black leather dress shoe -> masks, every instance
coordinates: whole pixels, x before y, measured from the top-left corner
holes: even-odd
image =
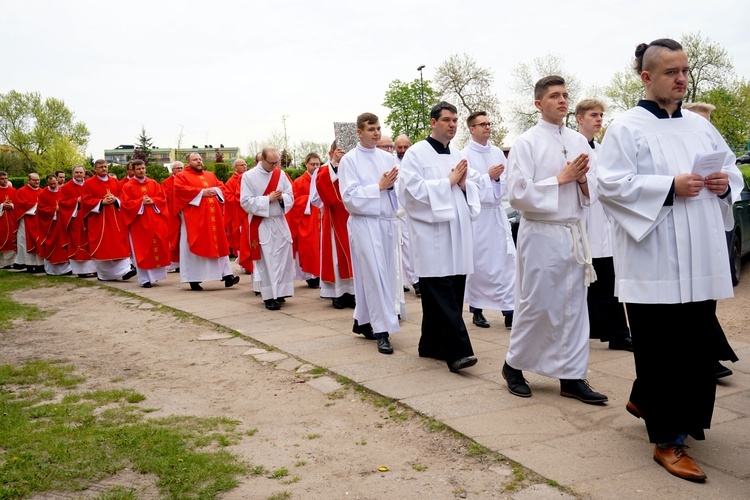
[[[356,302],[355,295],[346,293],[343,296],[345,306],[354,309],[356,306]]]
[[[389,337],[385,336],[387,337],[382,337],[377,339],[378,347],[378,352],[384,354],[393,354],[393,348],[389,340]]]
[[[526,381],[521,370],[513,368],[505,362],[503,366],[502,371],[502,376],[507,382],[509,392],[514,395],[526,398],[531,397],[532,393],[530,387]]]
[[[189,282],[191,290],[194,291],[202,291],[203,289],[199,282]]]
[[[137,271],[133,268],[131,268],[127,273],[122,276],[122,280],[126,281],[130,279],[137,274]]]
[[[475,310],[473,314],[473,324],[481,328],[488,328],[491,326],[483,315],[481,310]]]
[[[153,286],[151,282],[147,282],[142,285],[143,288],[152,288],[152,286]]]
[[[370,323],[362,324],[360,325],[357,320],[354,320],[354,324],[351,332],[362,335],[367,339],[370,340],[376,340],[372,327]]]
[[[560,379],[561,389],[560,394],[565,397],[574,398],[588,404],[602,404],[607,402],[608,400],[607,396],[593,391],[591,387],[587,381],[582,379],[574,379],[570,380]]]
[[[285,303],[286,301],[284,297],[277,297],[276,300],[279,303]]]
[[[233,286],[239,283],[240,279],[240,277],[239,276],[227,275],[222,278],[222,281],[224,281],[224,285],[228,288]]]
[[[450,371],[455,373],[463,369],[474,366],[478,362],[477,358],[471,357],[464,357],[449,363],[448,365]]]
[[[631,337],[625,337],[623,338],[613,339],[609,341],[609,349],[616,350],[623,350],[633,352],[633,345]]]
[[[724,366],[719,362],[717,360],[715,371],[715,375],[717,379],[722,378],[729,376],[733,374],[732,370]]]
[[[320,280],[321,279],[316,277],[316,278],[307,279],[306,282],[309,288],[311,288],[315,289],[319,288]]]
[[[421,297],[421,292],[419,282],[415,283],[413,285],[414,292],[417,297]]]
[[[333,298],[332,300],[332,304],[335,309],[342,309],[346,308],[346,306],[343,301],[344,300],[341,297],[337,298]]]
[[[279,310],[281,307],[279,303],[274,299],[267,299],[269,300],[264,300],[264,302],[266,309],[271,310]]]

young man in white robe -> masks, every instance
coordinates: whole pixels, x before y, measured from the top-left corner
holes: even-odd
[[[248,215],[249,234],[251,247],[257,246],[254,239],[253,219],[260,218],[260,222],[255,224],[257,228],[260,251],[257,255],[258,259],[253,258],[253,289],[260,292],[266,308],[270,310],[278,310],[287,297],[293,296],[294,288],[294,261],[292,249],[292,239],[285,215],[293,206],[294,200],[291,183],[286,173],[280,170],[280,156],[275,148],[268,147],[263,150],[260,164],[245,172],[242,177],[240,195],[240,204]],[[276,170],[278,179],[271,185]]]
[[[624,307],[614,294],[615,280],[611,238],[611,223],[607,214],[599,200],[593,200],[585,213],[585,227],[591,250],[592,262],[598,280],[589,285],[587,296],[589,322],[591,339],[598,339],[602,342],[608,342],[608,349],[632,351],[632,341],[626,319]],[[600,147],[594,139],[595,135],[601,131],[605,107],[601,101],[594,99],[587,99],[578,103],[575,110],[575,115],[579,130],[589,143],[589,163],[595,173],[597,153]]]
[[[585,138],[563,124],[568,111],[568,95],[563,77],[554,75],[539,79],[534,88],[535,107],[542,113],[538,123],[519,137],[511,150],[507,175],[510,204],[523,215],[518,233],[515,314],[508,351],[502,373],[508,384],[509,393],[522,397],[531,397],[531,390],[523,376],[522,369],[560,380],[560,394],[590,404],[601,404],[607,402],[607,397],[592,390],[585,378],[588,370],[589,346],[589,326],[586,301],[586,285],[594,279],[590,253],[583,225],[584,210],[595,196],[593,174],[589,173],[588,154],[590,149]]]
[[[414,292],[417,297],[421,296],[418,276],[414,273],[413,255],[413,251],[411,247],[411,241],[408,228],[408,214],[401,206],[396,216],[399,222],[401,252],[402,260],[401,264],[402,268],[402,279],[404,286],[412,285]],[[401,134],[395,139],[394,143],[396,156],[396,165],[399,166],[406,152],[412,144],[408,136]]]
[[[645,99],[616,119],[609,127],[598,158],[597,173],[599,194],[614,222],[613,237],[617,296],[626,306],[633,341],[636,375],[627,408],[630,413],[644,419],[650,442],[655,443],[653,459],[675,476],[692,481],[703,481],[707,475],[684,450],[687,435],[704,440],[704,429],[710,428],[716,389],[715,366],[721,347],[714,332],[716,300],[733,296],[725,234],[733,225],[732,203],[742,191],[742,177],[735,164],[735,157],[717,130],[699,115],[689,112],[682,113],[680,107],[687,90],[689,67],[688,59],[680,44],[670,39],[660,39],[636,48],[635,69],[645,87]],[[703,169],[697,159],[703,153],[715,154],[713,168]]]
[[[353,267],[356,302],[353,318],[361,325],[370,324],[377,342],[379,353],[392,355],[393,349],[388,336],[399,331],[398,316],[395,309],[397,285],[397,257],[396,248],[398,231],[396,217],[398,203],[394,187],[399,172],[392,155],[377,147],[382,135],[378,117],[371,113],[363,113],[357,117],[356,123],[359,142],[355,148],[345,154],[341,161],[339,169],[339,184],[344,204],[350,215],[347,223]]]
[[[419,276],[423,311],[419,355],[446,361],[450,371],[455,372],[477,364],[462,315],[465,290],[466,275],[473,272],[472,231],[471,222],[478,217],[480,209],[479,188],[477,183],[478,173],[470,169],[458,149],[450,147],[450,142],[455,136],[458,120],[456,107],[446,102],[439,102],[430,112],[431,136],[409,148],[402,161],[399,172],[399,200],[409,215],[408,220],[414,258],[415,272]]]
[[[507,215],[501,199],[507,191],[505,168],[506,158],[502,151],[490,143],[491,123],[486,111],[478,111],[469,115],[466,122],[471,136],[469,143],[462,152],[470,167],[480,174],[479,180],[481,207],[479,218],[472,223],[474,247],[474,265],[476,272],[468,275],[466,285],[466,298],[473,316],[473,324],[481,328],[489,328],[490,324],[483,315],[483,309],[500,310],[505,318],[505,327],[510,329],[512,325],[514,302],[514,295],[516,264],[515,259],[516,251]]]

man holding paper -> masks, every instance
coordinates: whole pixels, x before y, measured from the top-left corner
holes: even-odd
[[[704,439],[704,430],[710,427],[716,388],[714,368],[722,348],[713,334],[716,300],[731,297],[732,289],[724,231],[732,228],[732,203],[742,190],[742,177],[734,162],[734,156],[716,129],[699,115],[680,112],[688,80],[688,59],[680,44],[668,38],[637,46],[635,68],[645,86],[645,98],[611,124],[603,143],[597,168],[599,196],[614,221],[613,239],[617,296],[626,306],[633,340],[636,375],[627,408],[629,412],[645,420],[650,442],[655,443],[653,459],[675,476],[692,481],[703,481],[706,475],[685,451],[684,441],[689,434],[696,439]],[[714,169],[704,169],[711,158],[720,160]]]

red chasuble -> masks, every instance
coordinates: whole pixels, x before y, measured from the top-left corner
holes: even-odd
[[[39,196],[37,212],[40,234],[38,242],[38,255],[52,264],[61,264],[69,261],[67,246],[68,243],[64,225],[61,221],[59,214],[59,204],[62,194],[60,190],[53,192],[48,188],[44,188]]]
[[[235,253],[239,250],[240,244],[240,228],[243,219],[247,219],[247,215],[240,205],[240,192],[242,175],[235,172],[225,184],[227,197],[224,206],[224,220],[229,246]]]
[[[25,215],[25,213],[37,204],[38,198],[42,191],[41,188],[35,190],[26,185],[16,191],[15,209],[14,209],[16,221],[19,222],[23,216],[24,220],[26,239],[26,253],[38,254],[37,247],[37,241],[39,237],[39,229],[37,215]]]
[[[338,179],[333,183],[329,171],[330,165],[324,165],[318,169],[316,177],[316,188],[320,198],[324,205],[322,221],[321,250],[321,279],[326,282],[335,283],[333,261],[332,234],[335,240],[335,249],[337,256],[339,276],[343,279],[349,279],[353,277],[347,225],[349,214],[346,210],[340,195]]]
[[[229,252],[225,230],[221,203],[218,197],[202,197],[198,206],[188,204],[204,189],[212,187],[219,187],[224,194],[224,186],[213,173],[205,170],[198,172],[189,167],[175,177],[174,186],[174,208],[176,212],[182,211],[185,222],[189,248],[191,253],[204,258],[215,258],[228,256]]]
[[[123,217],[130,230],[137,268],[148,270],[168,266],[171,261],[169,256],[168,231],[169,212],[165,195],[161,186],[156,181],[148,178],[142,183],[134,179],[122,186]],[[148,196],[153,201],[153,205],[142,205],[144,196]],[[139,214],[142,206],[144,211]]]
[[[174,209],[174,175],[171,175],[163,181],[161,185],[167,200],[167,204],[169,213],[168,230],[168,239],[170,254],[170,260],[173,262],[179,262],[180,258],[179,252],[180,222],[179,212]]]
[[[58,217],[64,225],[67,234],[68,242],[67,250],[69,259],[81,262],[91,260],[84,218],[80,211],[80,198],[83,192],[83,185],[78,185],[72,180],[67,182],[60,188],[61,196],[59,202],[59,212]]]
[[[0,252],[16,251],[16,233],[17,227],[15,213],[15,209],[4,208],[0,220]],[[15,196],[16,190],[8,183],[7,188],[0,188],[0,204],[9,201],[15,204]]]
[[[116,197],[120,198],[120,183],[114,178],[108,177],[105,181],[96,176],[85,181],[81,201],[81,208],[79,216],[85,217],[90,252],[93,259],[102,261],[123,259],[130,257],[130,249],[126,224],[116,203],[107,205],[102,204],[99,213],[91,212],[99,206],[106,194],[110,193]]]
[[[287,221],[292,234],[294,254],[299,256],[300,269],[315,276],[320,276],[320,247],[321,217],[320,208],[310,205],[310,215],[303,214],[309,199],[312,176],[306,171],[293,182],[294,206],[286,215]]]

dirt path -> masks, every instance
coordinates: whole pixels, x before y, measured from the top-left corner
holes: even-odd
[[[267,474],[243,478],[242,484],[224,498],[265,498],[286,491],[294,498],[319,499],[342,498],[508,498],[512,492],[503,489],[516,479],[507,463],[494,461],[492,455],[481,457],[467,455],[467,441],[445,432],[430,432],[426,422],[418,417],[400,419],[401,410],[389,411],[387,405],[362,400],[363,394],[347,388],[327,395],[302,382],[313,375],[296,373],[298,362],[265,365],[242,353],[252,346],[227,346],[227,340],[197,340],[201,337],[216,333],[216,329],[156,311],[151,304],[94,287],[78,288],[72,286],[15,292],[13,300],[36,305],[53,313],[42,320],[31,322],[17,321],[11,330],[0,334],[0,364],[18,364],[31,359],[61,359],[74,364],[87,379],[81,390],[108,388],[132,388],[147,396],[143,408],[159,408],[150,416],[159,417],[171,415],[224,416],[241,421],[241,433],[256,428],[258,432],[228,449],[253,466],[264,465]],[[92,495],[115,483],[139,488],[144,498],[158,495],[151,478],[126,471],[91,490]],[[279,468],[287,468],[290,474],[282,480],[265,477]],[[48,494],[37,498],[59,498],[66,495]],[[378,466],[387,466],[389,472],[378,472]]]

